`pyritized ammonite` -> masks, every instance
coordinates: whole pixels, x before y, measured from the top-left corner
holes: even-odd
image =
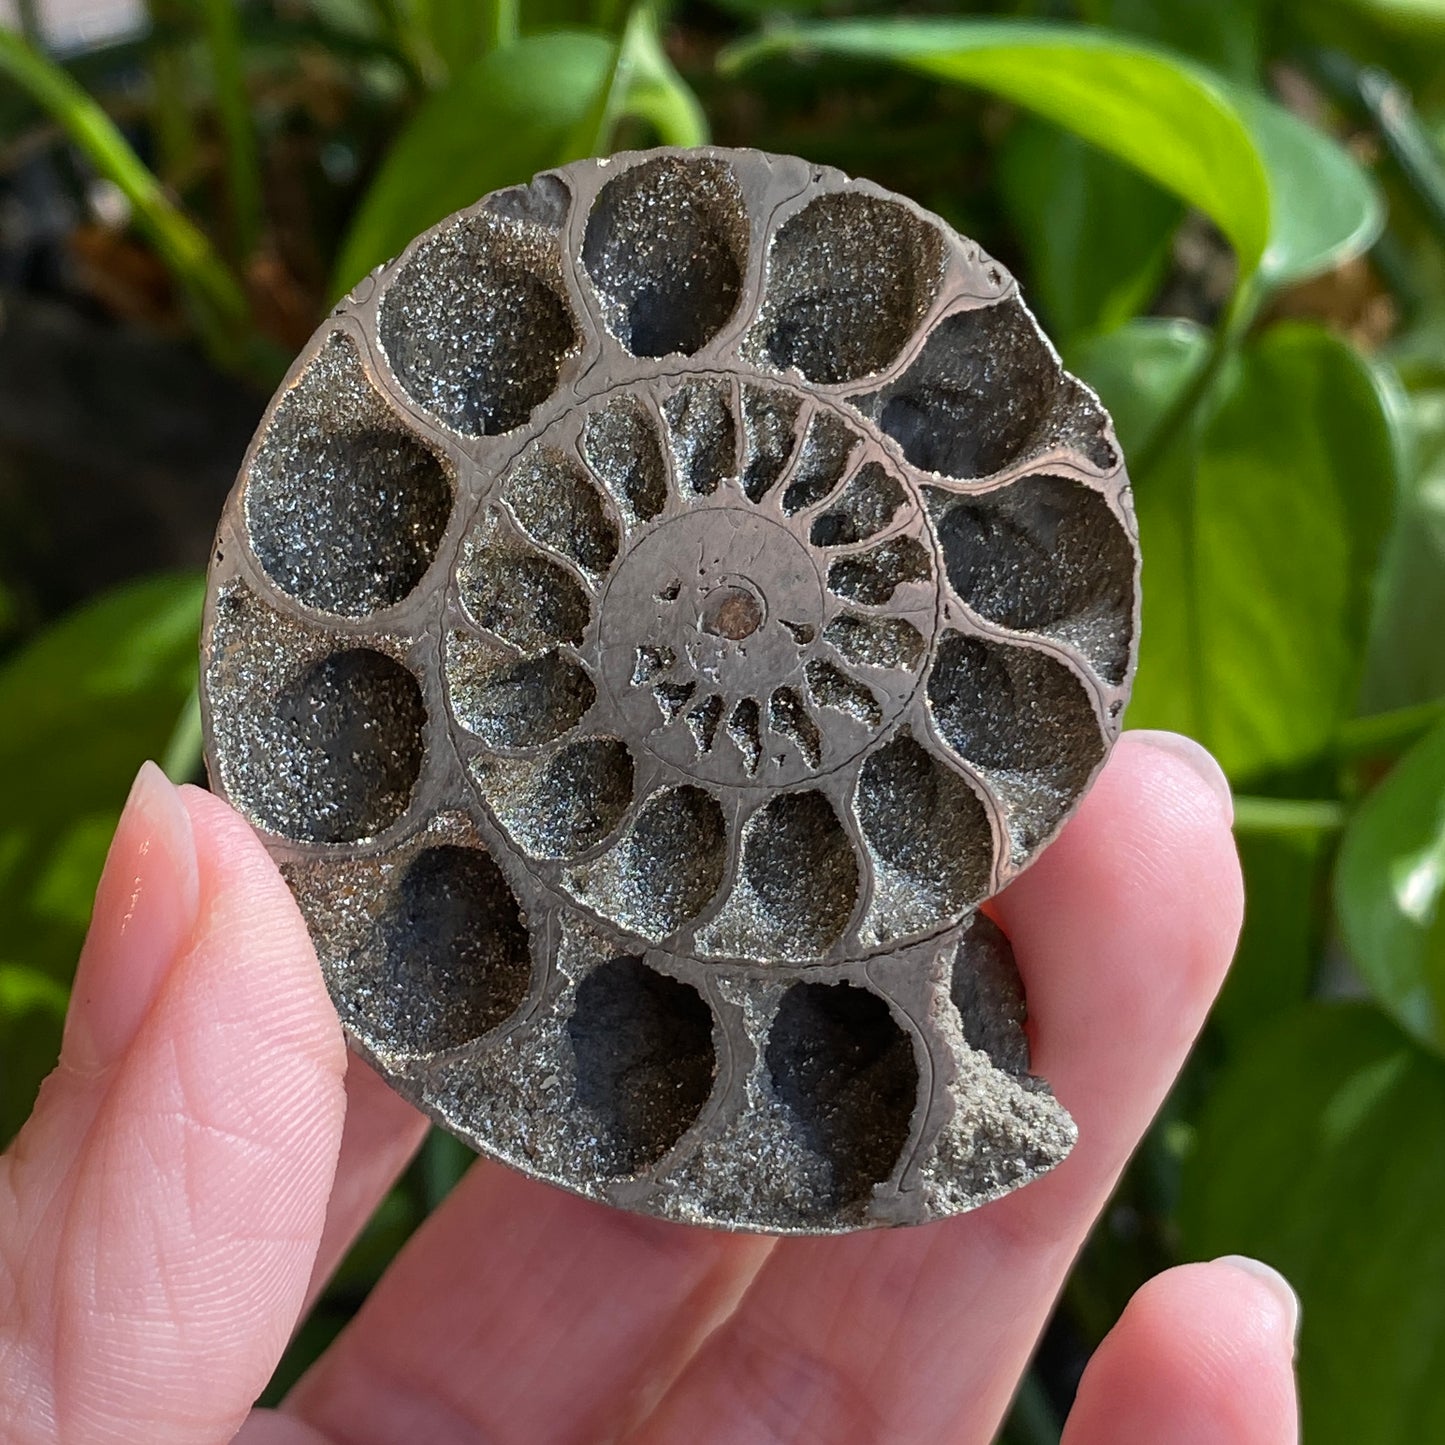
[[[825,1231],[926,1219],[980,1204],[1052,1167],[1072,1144],[1073,1124],[1029,1070],[1022,993],[1006,939],[977,909],[1046,845],[1089,783],[1117,732],[1132,670],[1137,600],[1135,531],[1123,463],[1097,398],[1065,373],[1001,267],[911,202],[796,159],[708,148],[633,154],[564,167],[449,218],[355,288],[309,345],[265,417],[219,530],[206,625],[203,693],[213,783],[262,830],[307,915],[333,998],[354,1042],[405,1095],[480,1149],[545,1180],[666,1218],[776,1231]]]

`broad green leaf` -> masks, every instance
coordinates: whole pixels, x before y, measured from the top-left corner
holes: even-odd
[[[1244,279],[1260,270],[1267,285],[1277,285],[1315,273],[1368,246],[1379,233],[1382,213],[1372,185],[1345,151],[1271,101],[1244,90],[1184,57],[1103,31],[1061,24],[980,20],[889,20],[805,24],[784,28],[734,49],[728,62],[734,66],[779,50],[894,61],[945,80],[979,86],[1049,119],[1117,157],[1213,220],[1234,246]]]
[[[203,579],[189,575],[155,578],[108,593],[52,626],[0,666],[0,915],[5,931],[0,956],[0,1132],[1,1142],[28,1112],[40,1079],[54,1062],[62,995],[78,954],[109,839],[134,774],[145,759],[161,757],[195,682]],[[6,1035],[28,1040],[24,1052],[5,1048]],[[32,986],[16,991],[23,976]]]
[[[1412,748],[1358,808],[1345,833],[1338,862],[1335,893],[1341,929],[1347,948],[1375,996],[1414,1036],[1445,1053],[1445,726],[1441,726]]]
[[[136,770],[145,759],[161,757],[195,682],[202,579],[187,575],[154,579],[110,592],[51,627],[0,667],[0,917],[6,921],[5,955],[61,979],[67,977],[88,916],[91,898],[108,837]]]
[[[603,36],[580,32],[561,32],[524,38],[509,48],[488,53],[424,103],[390,148],[360,206],[341,249],[334,273],[334,291],[343,293],[373,267],[399,252],[416,234],[493,190],[528,180],[534,173],[575,157],[567,152],[568,142],[597,101],[611,73],[616,47]]]
[[[1195,323],[1182,320],[1147,318],[1086,342],[1067,354],[1068,366],[1098,390],[1109,409],[1125,453],[1136,451],[1152,436],[1161,414],[1166,412],[1192,376],[1203,364],[1209,348],[1209,333]]]
[[[1299,1366],[1305,1437],[1312,1445],[1419,1445],[1445,1436],[1445,1229],[1445,1068],[1366,1005],[1309,1006],[1260,1038],[1224,1072],[1203,1115],[1186,1173],[1180,1221],[1184,1253],[1194,1259],[1244,1252],[1282,1269],[1303,1300]]]
[[[1203,724],[1197,697],[1203,673],[1195,666],[1201,626],[1192,528],[1198,455],[1197,425],[1192,425],[1175,439],[1148,476],[1133,478],[1143,564],[1140,662],[1126,719],[1129,726],[1170,728],[1200,736]],[[1087,343],[1069,358],[1071,367],[1097,390],[1111,412],[1127,459],[1141,450],[1185,386],[1203,367],[1209,348],[1207,332],[1190,322],[1143,320]]]
[[[1408,708],[1445,698],[1445,647],[1440,643],[1445,623],[1445,390],[1412,395],[1408,406],[1412,436],[1410,482],[1403,490],[1400,508],[1381,569],[1380,594],[1369,646],[1361,705],[1372,711]]]
[[[1093,332],[1113,330],[1143,310],[1157,293],[1167,267],[1171,238],[1183,215],[1182,205],[1122,163],[1057,126],[1027,117],[1013,129],[997,158],[996,174],[1013,227],[1028,263],[1023,272],[1028,300],[1040,313],[1053,340],[1065,350],[1074,339]]]
[[[1268,177],[1248,131],[1217,81],[1203,71],[1162,51],[1097,30],[1058,24],[979,20],[888,20],[821,23],[781,28],[732,52],[731,65],[781,51],[894,61],[947,81],[980,86],[1053,121],[1130,164],[1168,191],[1208,214],[1232,242],[1245,272],[1254,272],[1269,241],[1270,193]]]
[[[1392,408],[1381,375],[1340,339],[1317,327],[1288,323],[1273,328],[1223,370],[1193,433],[1179,439],[1136,484],[1144,568],[1144,615],[1139,676],[1129,717],[1132,725],[1172,727],[1198,737],[1213,749],[1237,785],[1250,786],[1317,767],[1355,701],[1375,572],[1396,493],[1398,457],[1392,432]],[[1148,425],[1140,414],[1167,403],[1197,370],[1202,340],[1186,329],[1139,323],[1083,349],[1082,370],[1121,417],[1125,447]]]
[[[1361,671],[1375,573],[1398,489],[1397,459],[1387,399],[1379,374],[1343,341],[1320,328],[1290,324],[1272,329],[1240,359],[1217,411],[1204,428],[1196,477],[1195,548],[1202,643],[1200,704],[1204,738],[1239,781],[1305,765],[1328,748],[1342,719],[1352,710]]]
[[[392,145],[361,204],[340,251],[333,278],[335,293],[344,292],[371,268],[395,255],[418,233],[493,190],[527,181],[537,172],[604,149],[613,122],[633,115],[650,125],[665,144],[694,145],[706,140],[705,122],[697,102],[663,54],[649,8],[637,10],[621,43],[581,30],[526,36],[514,44],[488,53],[427,100]]]
[[[1241,87],[1229,90],[1231,101],[1250,130],[1269,175],[1272,200],[1270,239],[1260,267],[1263,279],[1269,286],[1283,286],[1323,272],[1368,249],[1378,239],[1384,223],[1384,206],[1374,183],[1346,151],[1332,139],[1276,103]]]

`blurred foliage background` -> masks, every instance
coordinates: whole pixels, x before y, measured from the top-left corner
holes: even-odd
[[[156,755],[176,778],[198,774],[195,641],[210,528],[268,391],[333,299],[420,229],[483,193],[569,159],[634,144],[718,142],[800,153],[913,195],[1009,264],[1063,353],[1112,408],[1131,460],[1145,553],[1145,625],[1132,724],[1185,729],[1216,751],[1232,778],[1250,902],[1238,964],[1201,1046],[1080,1261],[1004,1437],[1054,1443],[1082,1364],[1140,1282],[1170,1262],[1242,1250],[1282,1267],[1304,1296],[1300,1371],[1312,1445],[1445,1441],[1445,386],[1445,0],[1052,0],[874,5],[837,0],[699,0],[668,7],[604,0],[153,0],[110,37],[60,36],[51,0],[12,0],[13,25],[0,31],[0,918],[0,1141],[16,1130],[55,1055],[70,976],[108,836],[139,760]],[[465,1150],[435,1134],[341,1272],[272,1384],[276,1395],[348,1317],[392,1254],[465,1167]]]

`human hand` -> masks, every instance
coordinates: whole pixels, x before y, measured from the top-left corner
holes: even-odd
[[[7,1445],[176,1445],[239,1439],[246,1445],[462,1444],[766,1445],[773,1442],[981,1445],[993,1436],[1076,1253],[1180,1067],[1224,975],[1243,906],[1224,779],[1204,753],[1173,735],[1128,733],[1060,839],[995,904],[1028,989],[1034,1062],[1080,1125],[1077,1149],[1052,1175],[971,1214],[916,1229],[780,1242],[701,1230],[621,1213],[479,1163],[406,1247],[350,1326],[277,1412],[250,1412],[300,1315],[419,1143],[425,1122],[345,1050],[299,912],[251,829],[219,800],[143,769],[112,844],[75,987],[61,1059],[27,1125],[0,1163],[0,1440]],[[1245,1260],[1171,1269],[1142,1288],[1092,1359],[1064,1434],[1064,1445],[1288,1445],[1297,1438],[1291,1297],[1282,1280]]]

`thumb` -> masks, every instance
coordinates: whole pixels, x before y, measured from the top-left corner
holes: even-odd
[[[229,1440],[274,1368],[300,1310],[321,1231],[342,1129],[344,1048],[301,918],[283,881],[248,825],[222,802],[195,788],[175,789],[152,763],[136,779],[110,850],[77,975],[59,1065],[43,1087],[35,1112],[0,1162],[0,1439],[24,1445],[147,1441],[148,1445]]]

